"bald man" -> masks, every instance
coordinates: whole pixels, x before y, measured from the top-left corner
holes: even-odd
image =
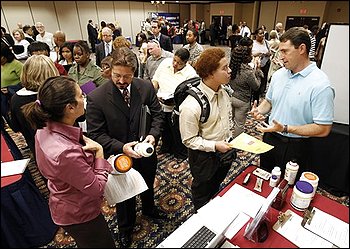
[[[53,34],[54,43],[55,45],[54,49],[57,55],[57,62],[61,59],[59,55],[60,47],[64,44],[62,43],[66,42],[66,36],[64,32],[59,30],[57,31]]]

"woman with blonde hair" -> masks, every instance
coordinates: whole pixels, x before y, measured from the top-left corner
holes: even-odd
[[[28,122],[24,117],[22,111],[22,106],[28,103],[33,102],[37,99],[37,93],[39,88],[46,79],[53,76],[58,76],[59,73],[52,60],[48,56],[42,55],[34,55],[26,59],[28,60],[24,63],[23,70],[21,76],[21,81],[23,88],[16,92],[11,99],[11,113],[12,129],[16,132],[21,132],[23,135],[32,153],[35,155],[35,147],[34,142],[35,130],[33,130]]]
[[[28,58],[28,50],[27,52],[28,47],[30,44],[25,38],[25,37],[24,33],[22,29],[16,29],[14,30],[13,30],[12,34],[14,38],[15,43],[13,44],[16,46],[23,46],[24,49],[22,53],[15,54],[16,59],[19,60],[24,60]]]

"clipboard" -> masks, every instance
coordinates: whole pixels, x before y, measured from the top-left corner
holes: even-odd
[[[280,212],[276,222],[273,226],[273,230],[274,230],[282,236],[298,247],[301,248],[330,248],[334,245],[332,243],[315,234],[308,230],[303,228],[301,224],[303,218],[297,214],[292,211],[288,209],[285,213]]]
[[[345,248],[349,248],[349,224],[321,210],[315,207],[310,206],[309,208],[304,211],[303,219],[301,225],[306,229],[328,241],[338,247]]]
[[[142,104],[141,109],[140,119],[139,126],[139,137],[140,141],[143,141],[148,134],[151,126],[151,113],[149,107],[146,105]]]

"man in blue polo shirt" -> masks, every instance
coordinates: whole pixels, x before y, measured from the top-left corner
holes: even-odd
[[[306,31],[298,27],[294,27],[286,31],[280,38],[280,42],[279,48],[284,66],[273,74],[270,85],[265,98],[258,108],[255,102],[250,112],[256,120],[265,120],[265,114],[269,114],[269,125],[264,122],[257,128],[264,133],[263,141],[276,147],[268,152],[261,155],[260,160],[260,166],[266,169],[270,170],[276,165],[283,167],[289,161],[295,159],[299,165],[299,174],[309,169],[310,165],[309,159],[310,155],[309,137],[325,137],[330,133],[332,126],[334,115],[334,101],[335,93],[326,74],[318,68],[314,62],[310,62],[309,56],[308,56],[311,45],[310,37]]]

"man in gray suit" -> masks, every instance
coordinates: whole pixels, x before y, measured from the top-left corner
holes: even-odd
[[[104,27],[102,30],[102,42],[96,45],[96,54],[95,52],[96,58],[96,66],[97,64],[100,68],[101,67],[101,63],[102,59],[103,59],[112,53],[113,49],[112,43],[113,45],[112,37],[113,33],[111,29],[107,27]]]

